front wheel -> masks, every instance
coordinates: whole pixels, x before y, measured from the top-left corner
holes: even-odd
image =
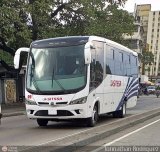
[[[98,120],[98,116],[99,118],[98,113],[98,106],[96,105],[95,104],[92,112],[92,117],[88,118],[87,119],[87,126],[92,127],[94,127],[96,124]]]
[[[37,122],[39,126],[47,126],[48,122],[48,120],[46,119],[37,119]]]

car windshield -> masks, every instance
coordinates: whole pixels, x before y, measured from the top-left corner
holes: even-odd
[[[30,91],[45,92],[59,92],[74,91],[77,89],[83,88],[85,86],[86,82],[86,66],[84,62],[84,43],[83,45],[71,46],[66,47],[48,48],[32,48],[30,54],[29,52],[29,57],[27,73],[27,84],[26,82],[27,87]]]
[[[148,86],[148,89],[155,89],[155,86]]]

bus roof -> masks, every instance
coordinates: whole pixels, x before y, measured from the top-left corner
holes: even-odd
[[[57,47],[64,46],[73,45],[84,44],[88,42],[89,37],[87,36],[70,36],[66,37],[60,37],[45,39],[39,40],[32,42],[31,46],[34,47],[38,48],[47,47]]]
[[[68,45],[66,44],[70,45],[74,44],[74,45],[78,44],[82,44],[87,42],[88,41],[96,40],[100,41],[105,42],[109,45],[113,47],[118,48],[124,51],[131,53],[136,56],[138,56],[138,54],[132,50],[120,44],[105,38],[97,36],[68,36],[64,37],[60,37],[52,38],[47,39],[37,40],[31,43],[32,47],[44,47],[48,46],[52,47],[61,46]]]

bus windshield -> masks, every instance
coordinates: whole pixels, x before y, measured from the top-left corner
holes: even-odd
[[[36,93],[66,93],[71,92],[71,93],[79,90],[86,86],[86,66],[84,60],[84,44],[82,45],[70,46],[64,47],[50,48],[52,47],[40,48],[31,48],[29,55],[27,73],[26,82],[26,86],[28,90],[28,91],[32,91]]]

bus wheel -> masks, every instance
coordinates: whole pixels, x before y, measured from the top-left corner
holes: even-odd
[[[87,126],[92,127],[94,127],[96,124],[98,120],[98,108],[97,104],[95,104],[92,112],[92,117],[88,118],[87,121]]]
[[[48,120],[46,119],[37,119],[37,122],[39,126],[47,126],[48,122]]]
[[[122,109],[114,112],[113,113],[113,117],[116,118],[121,118],[125,117],[126,113],[126,104],[124,103],[121,108]]]

